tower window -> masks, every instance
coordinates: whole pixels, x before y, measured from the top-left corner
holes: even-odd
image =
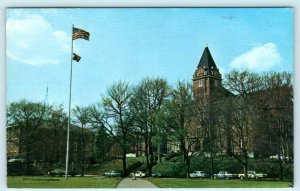
[[[200,79],[199,82],[199,87],[203,87],[204,85],[204,79]]]

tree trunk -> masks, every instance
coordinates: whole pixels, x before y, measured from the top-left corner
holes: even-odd
[[[146,159],[147,171],[148,175],[150,172],[150,168],[149,153],[148,138],[146,135],[145,140],[145,153]]]
[[[50,155],[49,168],[48,174],[50,175],[51,171],[52,171],[53,157],[51,156]]]
[[[158,161],[157,159],[158,163],[160,163],[162,162],[161,155],[161,143],[160,145],[161,142],[160,137],[157,145],[157,149]]]
[[[278,160],[279,166],[279,174],[281,182],[283,179],[283,170],[282,161],[281,156],[282,158],[281,152],[280,145],[279,148]]]
[[[214,171],[214,161],[212,149],[210,151],[210,164],[211,178],[211,179],[215,178],[213,177]]]
[[[183,154],[183,161],[186,162],[186,152],[185,143],[183,138],[181,138],[180,143],[180,149]]]
[[[191,177],[189,176],[190,172],[190,158],[187,153],[187,157],[185,158],[187,158],[186,162],[187,166],[187,178]]]
[[[208,134],[210,143],[209,149],[210,153],[210,166],[211,170],[210,168],[211,172],[211,179],[213,179],[214,169],[214,165],[213,150],[213,144],[212,140],[213,142],[210,130],[212,129],[209,129],[209,136]]]
[[[123,164],[123,172],[124,172],[123,176],[126,177],[127,175],[126,162],[126,149],[123,149],[123,154],[122,158]]]
[[[248,157],[246,152],[245,162],[244,166],[245,176],[246,180],[248,180]]]
[[[151,137],[149,137],[149,147],[150,161],[149,171],[148,176],[151,176],[152,172],[152,168],[154,165],[154,155],[153,148],[152,144]]]
[[[280,179],[282,182],[283,178],[283,170],[282,161],[280,157],[279,158],[280,173]]]
[[[279,144],[278,149],[278,155],[279,169],[279,173],[281,174],[279,174],[281,182],[283,179],[283,173],[282,158],[281,160],[282,154],[282,148],[281,150],[282,142],[282,138],[281,140],[282,136],[281,138],[282,131],[280,125],[280,121],[277,121],[278,127],[279,128],[278,133],[278,140]]]
[[[81,166],[81,177],[85,176],[84,175],[84,167],[85,163],[84,158],[84,154],[82,154],[82,158],[81,161],[82,159]]]
[[[84,138],[83,125],[81,128],[81,146],[82,144],[81,148],[82,152],[81,163],[81,177],[85,176],[84,175],[84,171],[85,159],[85,142]]]
[[[232,155],[232,141],[231,126],[229,125],[227,125],[227,129],[226,127],[227,131],[226,133],[227,141],[226,139],[227,143],[226,152],[227,156],[231,157]]]
[[[29,159],[30,157],[29,158],[30,154],[29,155],[30,150],[29,142],[28,131],[27,133],[28,129],[27,127],[25,130],[25,149],[26,147],[25,154],[26,152],[25,157],[26,161],[25,172],[27,177],[29,174],[29,170],[30,166],[29,161],[30,161]]]

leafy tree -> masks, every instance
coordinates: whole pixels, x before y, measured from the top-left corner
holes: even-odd
[[[9,119],[8,128],[16,133],[16,135],[19,135],[20,143],[19,147],[22,153],[24,153],[26,162],[26,175],[29,175],[30,171],[30,161],[33,160],[32,154],[35,150],[39,148],[38,145],[38,141],[39,139],[37,130],[43,125],[45,120],[49,117],[49,107],[41,103],[36,103],[25,100],[20,101],[9,104],[7,112],[8,118]]]
[[[104,163],[107,159],[109,156],[110,146],[111,148],[112,142],[112,138],[103,126],[95,124],[95,126],[93,126],[93,130],[94,129],[96,133],[95,139],[95,159],[97,162]]]
[[[210,159],[210,172],[211,178],[213,178],[214,170],[215,166],[214,161],[215,156],[218,150],[218,143],[222,142],[222,136],[218,133],[222,132],[216,127],[219,125],[219,114],[220,110],[218,102],[210,103],[212,102],[207,102],[207,100],[202,97],[198,97],[195,101],[195,123],[197,124],[196,131],[196,132],[200,138],[201,144],[202,153],[200,153],[205,155],[203,156],[208,156]]]
[[[161,132],[158,120],[159,114],[162,107],[168,94],[168,86],[166,81],[160,78],[151,79],[147,78],[140,82],[134,90],[132,98],[130,104],[131,111],[134,116],[134,121],[135,131],[137,135],[143,139],[144,144],[148,175],[152,175],[152,168],[155,163],[155,149],[154,151],[155,146],[153,140],[155,133],[161,133]],[[156,146],[160,143],[156,142]],[[158,139],[155,140],[158,141]]]
[[[180,151],[182,152],[184,161],[186,163],[187,171],[187,177],[189,177],[190,169],[190,165],[192,154],[192,148],[196,142],[196,141],[191,134],[192,129],[195,128],[195,124],[194,120],[195,114],[195,103],[193,97],[193,93],[191,84],[186,83],[179,81],[176,88],[172,90],[169,103],[167,106],[169,116],[168,125],[171,129],[171,130],[178,141],[180,145]]]
[[[167,111],[165,106],[163,106],[159,111],[157,114],[156,127],[154,130],[153,136],[152,138],[153,146],[156,148],[157,162],[161,163],[162,161],[162,160],[161,156],[163,152],[166,152],[165,147],[168,130],[167,122],[166,117],[167,119]],[[164,149],[163,151],[161,150]]]
[[[110,134],[113,139],[119,146],[122,152],[123,172],[125,177],[127,175],[126,166],[126,154],[129,149],[131,140],[130,136],[132,131],[133,121],[133,116],[130,111],[129,104],[132,94],[131,88],[127,83],[123,82],[119,82],[108,89],[107,96],[103,98],[102,103],[94,106],[90,108],[90,115],[93,122],[106,129],[106,131]]]
[[[67,124],[68,119],[66,114],[63,110],[63,109],[62,105],[61,105],[57,107],[53,106],[50,110],[49,117],[46,122],[49,127],[50,131],[49,130],[50,134],[48,133],[44,134],[48,137],[45,137],[44,141],[47,146],[48,149],[44,149],[49,151],[49,170],[47,171],[51,172],[52,170],[52,166],[53,162],[58,162],[62,163],[64,157],[65,151],[65,147],[66,139],[65,135]]]
[[[73,110],[73,114],[75,118],[74,121],[75,123],[79,124],[80,128],[81,128],[80,141],[80,148],[81,154],[80,152],[81,157],[80,161],[81,165],[81,176],[84,176],[85,156],[86,144],[87,139],[86,134],[84,130],[86,128],[88,128],[89,124],[89,115],[88,108],[86,107],[82,107],[76,106]]]

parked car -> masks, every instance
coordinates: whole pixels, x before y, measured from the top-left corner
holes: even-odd
[[[193,178],[208,178],[209,176],[209,174],[208,174],[203,171],[195,171],[192,173],[190,173],[190,177]]]
[[[159,172],[155,172],[150,175],[153,177],[162,177],[162,174]]]
[[[280,155],[278,154],[270,156],[270,159],[279,159],[279,158],[283,160],[284,159],[292,159],[292,157],[286,157],[283,155],[278,156]]]
[[[105,176],[110,177],[121,177],[122,175],[121,171],[117,170],[110,170],[112,171],[106,172],[104,174]]]
[[[136,172],[129,174],[133,177],[141,177],[141,178],[146,176],[146,174],[144,172],[140,171],[136,171]]]
[[[65,175],[65,170],[60,169],[56,169],[50,172],[48,172],[48,175],[53,176],[61,176]],[[74,170],[69,170],[68,173],[68,175],[73,177],[78,173]]]
[[[48,174],[51,176],[63,176],[65,173],[65,171],[61,169],[55,169]]]
[[[226,171],[221,171],[217,174],[214,174],[214,178],[217,179],[226,179],[237,178],[238,176],[238,174],[231,174],[230,172]]]
[[[247,174],[248,174],[248,178],[253,179],[260,179],[268,176],[267,175],[267,174],[260,173],[256,173],[256,171],[248,171]],[[238,174],[238,176],[240,179],[244,179],[246,177],[244,173],[240,173],[242,174]]]
[[[27,160],[20,158],[12,158],[8,160],[9,163],[18,162],[24,162]]]

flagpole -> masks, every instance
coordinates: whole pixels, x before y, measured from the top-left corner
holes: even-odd
[[[69,145],[70,129],[71,112],[71,96],[72,90],[71,92],[72,88],[72,69],[73,53],[73,35],[74,23],[72,26],[72,32],[71,39],[72,43],[71,48],[71,57],[70,74],[70,78],[69,95],[69,102],[68,119],[67,136],[67,140],[66,157],[66,164],[65,175],[65,179],[67,179],[68,174],[68,170],[69,154]]]

